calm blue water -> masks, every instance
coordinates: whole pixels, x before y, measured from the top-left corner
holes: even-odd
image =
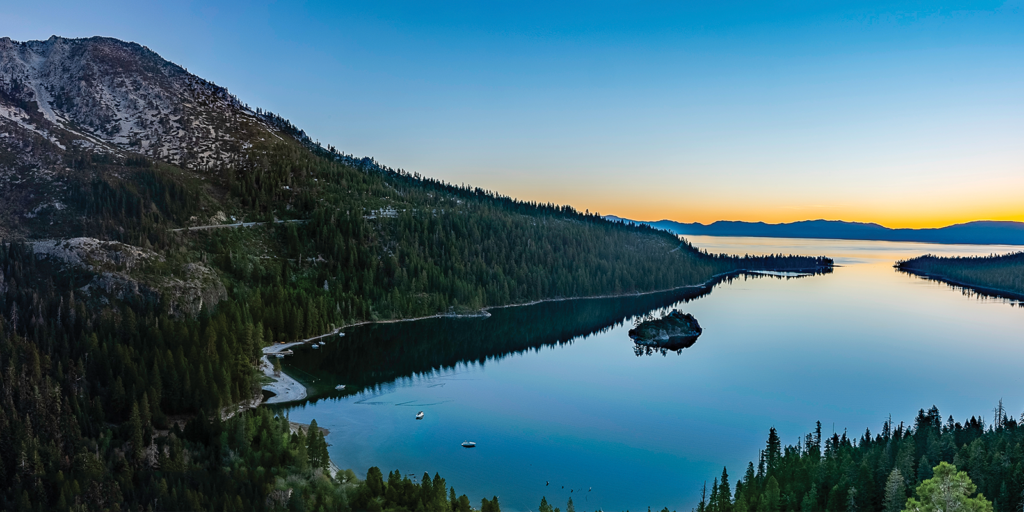
[[[832,274],[795,279],[753,278],[718,284],[709,294],[686,301],[677,296],[567,302],[493,310],[489,319],[435,320],[349,329],[347,337],[329,342],[323,350],[301,352],[285,364],[295,376],[325,390],[339,383],[367,387],[350,397],[332,393],[313,402],[285,408],[292,421],[316,421],[328,429],[331,459],[364,475],[369,465],[418,475],[439,472],[452,487],[478,504],[481,497],[499,496],[503,510],[536,510],[542,496],[562,509],[571,495],[578,510],[691,509],[696,503],[700,487],[728,466],[734,482],[762,447],[772,425],[790,445],[821,421],[826,432],[847,430],[859,437],[868,426],[875,432],[887,417],[911,422],[918,409],[937,405],[943,415],[987,417],[1000,397],[1011,412],[1024,410],[1024,376],[1019,363],[1024,357],[1024,309],[1002,300],[968,296],[943,284],[895,272],[893,261],[923,254],[983,254],[1007,252],[1021,248],[954,246],[905,243],[706,237],[690,237],[695,244],[713,252],[829,255],[841,266]],[[627,334],[633,316],[674,306],[694,315],[705,330],[695,345],[676,353],[637,356]],[[464,439],[478,442],[476,449],[461,448]],[[422,409],[427,416],[420,422],[413,416]]]

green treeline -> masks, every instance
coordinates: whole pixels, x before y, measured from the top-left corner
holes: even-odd
[[[795,257],[741,258],[703,253],[668,233],[644,227],[609,222],[594,214],[576,212],[572,207],[522,202],[479,189],[453,186],[398,171],[366,171],[313,154],[303,148],[280,144],[270,148],[262,158],[242,163],[233,191],[249,207],[259,210],[288,200],[294,209],[287,213],[308,222],[278,224],[274,238],[281,243],[277,255],[288,260],[278,272],[263,272],[268,279],[253,280],[257,267],[273,264],[254,260],[260,257],[238,240],[244,235],[222,231],[200,234],[209,253],[219,255],[240,282],[279,285],[278,275],[313,289],[327,281],[329,301],[347,319],[399,318],[561,297],[576,297],[658,290],[705,282],[715,275],[739,269],[807,269],[830,266],[831,260]]]
[[[471,508],[470,499],[465,495],[457,496],[454,487],[447,487],[445,480],[435,473],[432,479],[428,473],[424,473],[419,485],[397,470],[389,472],[386,481],[379,467],[372,467],[368,470],[365,482],[354,494],[352,505],[355,510],[379,511],[384,510],[438,512],[469,512]],[[501,512],[496,497],[492,500],[483,499],[480,511]]]
[[[917,499],[926,500],[918,486],[935,476],[932,472],[943,463],[951,464],[965,473],[985,498],[992,501],[996,512],[1009,512],[1021,509],[1024,486],[1024,424],[1007,415],[1001,402],[995,410],[995,423],[987,426],[982,418],[973,417],[961,424],[950,417],[944,421],[936,407],[919,411],[913,426],[884,422],[880,433],[872,434],[869,429],[859,438],[850,438],[844,433],[822,438],[821,424],[798,445],[784,447],[775,429],[770,430],[768,439],[756,465],[749,463],[733,492],[726,469],[705,492],[698,508],[701,512],[786,511],[901,511],[918,488]],[[936,485],[928,482],[924,490]]]
[[[984,292],[1003,292],[1019,297],[1024,296],[1024,251],[1002,255],[959,257],[940,257],[928,255],[897,262],[895,267],[901,270],[949,281],[954,284],[976,288]]]

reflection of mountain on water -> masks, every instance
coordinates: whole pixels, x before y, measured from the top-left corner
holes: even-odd
[[[637,357],[659,355],[666,356],[670,351],[680,355],[683,349],[692,347],[697,341],[702,331],[697,320],[690,315],[677,311],[685,326],[680,326],[681,330],[671,335],[666,331],[664,339],[655,338],[640,332],[645,325],[659,327],[658,323],[664,321],[667,317],[656,319],[652,313],[636,319],[635,328],[629,332],[629,336],[634,342],[633,352]],[[749,278],[761,278],[765,277],[789,280],[823,274],[831,273],[833,268],[826,268],[811,272],[797,272],[755,271],[745,272],[736,277]],[[681,332],[692,328],[692,333]]]
[[[649,294],[595,299],[579,299],[547,302],[526,306],[490,309],[491,317],[455,318],[435,318],[409,322],[368,325],[347,329],[345,337],[333,338],[318,350],[300,350],[293,356],[282,361],[290,374],[309,387],[312,395],[335,394],[334,385],[347,384],[349,392],[416,374],[455,367],[458,363],[485,362],[532,349],[569,343],[574,339],[602,332],[654,310],[707,295],[715,284],[732,281],[740,276],[725,276],[712,285]],[[744,275],[743,278],[768,277],[763,275]]]

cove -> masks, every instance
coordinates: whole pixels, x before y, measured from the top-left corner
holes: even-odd
[[[439,319],[355,327],[316,350],[304,346],[284,361],[284,370],[310,387],[312,400],[279,408],[297,422],[315,419],[332,433],[327,437],[333,462],[363,475],[370,465],[417,476],[437,472],[478,505],[481,497],[499,496],[503,510],[535,510],[542,496],[561,508],[571,496],[578,510],[689,509],[695,505],[701,485],[728,467],[734,482],[763,446],[769,428],[775,426],[790,445],[821,420],[826,434],[848,428],[853,436],[878,429],[890,413],[895,421],[910,421],[919,409],[937,405],[944,417],[991,416],[991,409],[1001,397],[1011,412],[1024,410],[1024,380],[1015,364],[1024,354],[1020,336],[1024,310],[1011,301],[955,291],[944,284],[895,271],[893,261],[922,254],[970,255],[1021,249],[882,242],[705,237],[689,237],[697,246],[718,253],[829,255],[840,266],[831,274],[797,278],[746,275],[723,281],[708,289],[616,298],[551,302],[522,307],[493,309],[489,318]],[[704,331],[693,346],[679,351],[639,351],[627,334],[636,318],[674,309],[695,315]],[[461,448],[464,440],[476,441],[476,449]],[[338,383],[348,386],[344,393],[333,390]]]

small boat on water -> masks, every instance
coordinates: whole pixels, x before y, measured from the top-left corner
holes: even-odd
[[[280,359],[284,358],[284,354],[279,353],[275,355],[276,357],[276,358]]]
[[[476,446],[476,443],[474,442],[469,441],[465,441],[460,445],[466,448],[472,448]]]
[[[423,419],[424,415],[424,413],[425,412],[421,411],[417,413],[415,418],[418,420],[419,420]]]
[[[320,347],[321,346],[317,344],[313,344],[312,347],[314,349],[319,349]]]
[[[336,386],[335,389],[340,391],[345,389],[345,385],[341,384],[340,384]]]
[[[345,333],[341,332],[339,332],[339,337],[344,337],[345,335]]]

